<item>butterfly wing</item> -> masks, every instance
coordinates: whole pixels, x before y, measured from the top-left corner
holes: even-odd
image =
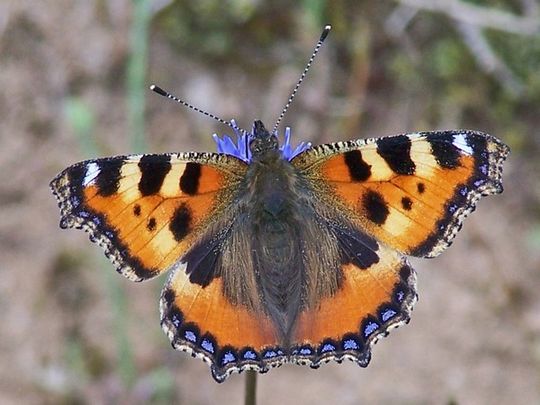
[[[230,191],[244,176],[247,166],[244,162],[229,156],[213,154],[181,153],[120,156],[86,161],[75,164],[62,172],[49,184],[57,199],[61,212],[61,228],[80,228],[90,233],[90,239],[103,247],[107,256],[121,274],[134,281],[141,281],[155,276],[174,266],[199,236],[212,222],[216,215],[228,205],[233,197]]]
[[[414,270],[403,257],[393,250],[380,246],[377,251],[378,261],[367,268],[363,268],[356,263],[345,263],[341,266],[342,284],[334,296],[323,298],[319,304],[304,311],[300,314],[294,336],[295,343],[291,351],[291,361],[300,364],[307,364],[314,368],[330,360],[340,361],[344,359],[353,360],[363,367],[367,366],[371,357],[371,348],[380,337],[387,335],[390,330],[409,321],[412,309],[417,299],[416,290],[416,278]]]
[[[261,311],[254,308],[258,304],[258,297],[249,296],[257,293],[253,272],[237,271],[245,268],[253,269],[253,265],[237,263],[238,259],[248,257],[237,240],[248,241],[237,221],[233,201],[247,170],[247,164],[228,155],[186,153],[182,154],[142,155],[123,156],[85,161],[74,165],[59,174],[51,183],[51,187],[58,200],[62,215],[61,227],[81,228],[90,233],[90,238],[104,248],[107,256],[124,276],[135,281],[142,281],[174,268],[163,291],[160,306],[162,327],[176,349],[188,352],[211,363],[213,375],[217,381],[223,381],[231,372],[246,368],[256,368],[262,372],[285,361],[284,353],[278,347],[278,336],[272,323]],[[223,260],[234,265],[229,267],[236,271],[231,275],[236,281],[227,293],[220,270]],[[237,305],[231,296],[239,296],[245,305]]]
[[[352,359],[365,368],[370,361],[372,345],[393,328],[407,322],[416,299],[415,274],[403,254],[434,257],[450,244],[466,215],[473,210],[480,196],[502,192],[501,177],[502,164],[509,151],[507,147],[495,138],[481,133],[466,131],[449,131],[414,134],[317,146],[292,159],[292,163],[311,183],[316,212],[330,212],[323,220],[337,241],[342,258],[340,270],[342,281],[337,293],[302,311],[298,319],[290,361],[317,367],[328,360]],[[354,224],[346,231],[336,224]]]
[[[483,196],[502,192],[501,176],[503,163],[509,152],[509,148],[493,136],[473,131],[444,131],[440,132],[425,132],[374,139],[352,141],[318,146],[307,151],[293,159],[292,163],[321,189],[329,196],[330,203],[339,205],[359,227],[386,244],[404,254],[422,257],[435,257],[449,246],[460,228],[463,220],[475,207],[477,201]]]
[[[247,369],[254,369],[260,372],[264,372],[286,361],[285,353],[279,346],[279,336],[275,327],[270,318],[260,311],[255,311],[243,305],[235,305],[223,292],[223,277],[217,277],[207,282],[205,286],[191,283],[184,268],[179,267],[172,274],[162,293],[160,305],[162,324],[163,329],[171,341],[174,348],[192,354],[210,364],[213,377],[218,382],[222,382],[232,373]]]

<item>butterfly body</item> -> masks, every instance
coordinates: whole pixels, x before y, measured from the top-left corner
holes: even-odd
[[[339,252],[333,248],[336,242],[323,224],[324,220],[317,213],[315,193],[309,182],[279,151],[277,138],[269,134],[260,121],[256,121],[250,147],[253,158],[246,170],[246,174],[232,203],[236,212],[229,233],[239,236],[230,238],[238,243],[229,247],[232,255],[251,256],[243,267],[237,265],[242,262],[239,256],[230,260],[237,273],[252,274],[257,286],[258,303],[251,305],[252,309],[270,317],[278,334],[280,347],[288,348],[299,311],[315,303],[317,299],[331,295],[337,288],[340,270]],[[227,287],[235,282],[228,279],[231,271],[225,269],[221,271],[226,292],[234,289]],[[250,300],[244,297],[237,301],[250,307]],[[322,278],[318,272],[329,273]],[[318,252],[310,256],[304,252]],[[314,280],[318,280],[318,285],[314,285]]]
[[[208,361],[215,379],[223,382],[231,373],[251,368],[262,372],[286,362],[307,364],[315,368],[326,361],[350,359],[365,367],[370,361],[372,344],[394,328],[408,321],[416,298],[416,275],[404,255],[435,257],[450,245],[464,219],[482,196],[501,192],[502,165],[509,151],[507,146],[490,135],[466,130],[419,133],[335,143],[291,151],[287,138],[281,146],[276,135],[267,132],[258,120],[251,135],[236,146],[225,145],[229,152],[123,156],[85,161],[67,168],[50,183],[62,213],[61,227],[83,228],[102,247],[120,273],[137,282],[171,271],[160,301],[162,326],[174,347]]]
[[[246,237],[252,249],[241,254],[251,254],[257,279],[260,298],[266,312],[270,314],[282,338],[285,339],[288,334],[300,307],[306,279],[302,268],[301,245],[299,227],[299,207],[297,194],[293,188],[295,174],[290,173],[290,164],[277,156],[268,166],[255,162],[250,169],[254,172],[254,192],[245,206],[250,213],[251,219]]]

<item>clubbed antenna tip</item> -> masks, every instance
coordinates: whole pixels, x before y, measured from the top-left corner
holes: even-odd
[[[158,86],[157,86],[153,84],[150,87],[151,90],[162,96],[167,97],[169,97],[168,96],[167,92],[166,92]]]
[[[331,29],[332,28],[331,25],[326,25],[323,30],[320,37],[319,42],[323,42],[325,40]]]

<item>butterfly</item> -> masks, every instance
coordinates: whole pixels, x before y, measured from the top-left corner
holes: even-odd
[[[245,136],[235,146],[229,138],[220,139],[219,147],[228,152],[131,155],[83,161],[64,170],[50,183],[62,213],[61,228],[76,227],[89,232],[91,240],[99,244],[120,273],[132,280],[141,281],[171,271],[160,301],[162,327],[176,349],[189,352],[209,362],[215,379],[220,382],[233,372],[251,368],[262,372],[288,361],[316,367],[329,360],[351,359],[366,367],[370,359],[371,346],[391,329],[408,321],[416,299],[415,273],[404,256],[435,257],[449,246],[465,218],[481,196],[500,193],[502,164],[510,149],[493,136],[473,131],[424,132],[373,139],[349,141],[292,150],[288,139],[283,145],[257,120],[250,135],[249,156],[244,152]]]
[[[161,326],[175,348],[207,361],[215,380],[222,383],[231,373],[249,369],[263,372],[287,362],[317,367],[328,361],[352,360],[365,368],[370,361],[372,346],[392,329],[407,322],[417,298],[415,272],[405,256],[436,257],[450,245],[465,219],[482,196],[502,193],[502,166],[510,148],[492,135],[466,130],[423,132],[310,146],[304,142],[293,149],[288,127],[283,140],[257,120],[250,132],[237,131],[237,139],[215,137],[219,153],[181,153],[130,155],[88,160],[69,166],[49,184],[61,208],[61,228],[80,228],[89,233],[91,240],[101,246],[119,273],[136,282],[170,273],[160,298]]]

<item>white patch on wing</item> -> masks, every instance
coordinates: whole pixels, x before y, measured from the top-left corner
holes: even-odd
[[[100,169],[98,164],[94,162],[90,162],[86,167],[86,172],[85,177],[83,181],[83,186],[87,186],[93,183],[100,172]]]
[[[464,134],[456,134],[458,135],[454,135],[454,138],[453,145],[469,155],[473,155],[473,149],[469,146],[467,142],[466,135]]]

